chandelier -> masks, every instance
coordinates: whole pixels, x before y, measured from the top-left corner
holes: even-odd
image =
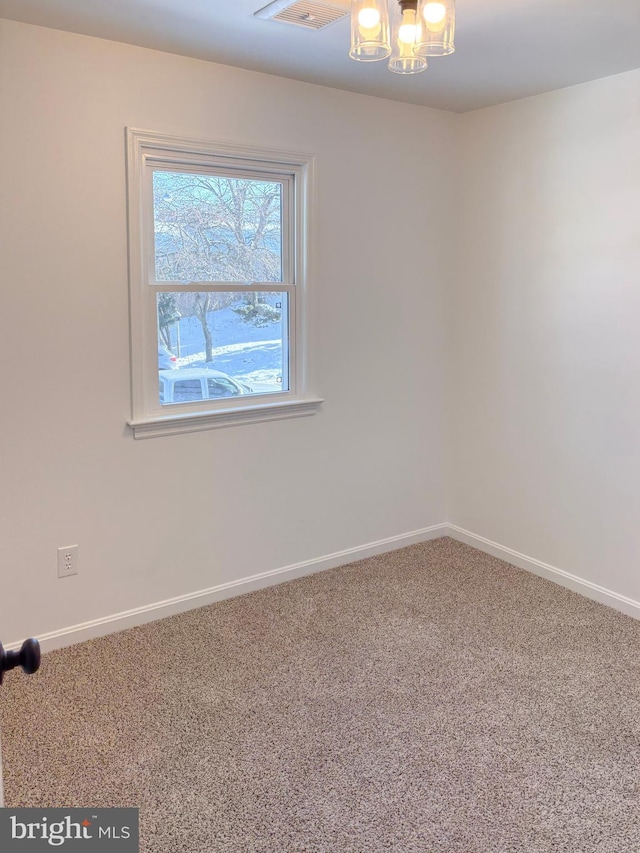
[[[388,67],[391,71],[401,74],[414,74],[426,70],[428,57],[449,55],[454,52],[455,0],[352,0],[351,25],[351,44],[350,57],[355,60],[368,62],[389,59]]]

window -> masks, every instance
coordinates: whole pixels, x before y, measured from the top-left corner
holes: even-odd
[[[137,438],[250,422],[314,414],[321,401],[311,391],[309,360],[309,244],[313,160],[310,156],[194,141],[128,129],[130,296],[133,416],[129,422]]]

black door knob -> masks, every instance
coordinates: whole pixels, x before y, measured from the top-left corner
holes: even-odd
[[[19,651],[5,651],[0,642],[0,684],[2,683],[4,672],[20,666],[26,674],[33,674],[39,669],[41,658],[40,643],[35,639],[31,638],[24,641]]]

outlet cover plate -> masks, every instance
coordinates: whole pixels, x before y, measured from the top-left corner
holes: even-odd
[[[58,548],[58,577],[61,578],[72,576],[78,574],[78,545],[72,545]]]

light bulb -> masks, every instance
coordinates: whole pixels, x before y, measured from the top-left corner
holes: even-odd
[[[398,38],[401,43],[408,44],[413,44],[416,40],[417,31],[416,18],[416,14],[415,10],[409,9],[404,9],[402,13],[402,23],[398,32]]]
[[[389,33],[389,20],[387,3],[382,0],[353,0],[352,4],[351,25],[351,48],[349,54],[351,58],[360,61],[375,61],[387,58],[391,52],[391,47]]]
[[[364,29],[374,29],[380,22],[380,14],[377,9],[369,7],[364,7],[358,14],[358,24]]]
[[[444,4],[439,2],[431,2],[433,3],[428,3],[424,6],[423,15],[426,22],[430,24],[438,24],[442,22],[446,15],[446,8]]]

